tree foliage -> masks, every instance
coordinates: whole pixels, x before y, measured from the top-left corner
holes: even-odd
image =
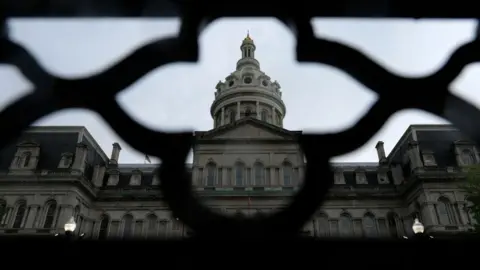
[[[476,222],[475,227],[476,231],[480,233],[480,165],[475,165],[477,166],[472,166],[468,167],[466,179],[466,183],[462,187],[467,193],[466,199],[469,204],[469,210],[472,214],[472,215]]]

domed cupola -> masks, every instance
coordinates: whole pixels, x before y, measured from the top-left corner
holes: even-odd
[[[211,114],[214,120],[214,128],[233,123],[241,118],[250,117],[258,119],[277,126],[282,127],[286,111],[285,105],[281,98],[280,85],[275,81],[272,82],[270,77],[260,70],[260,63],[255,57],[255,53],[256,47],[252,38],[247,34],[240,47],[242,55],[241,59],[237,62],[237,66],[235,71],[225,78],[225,81],[219,81],[216,87],[215,99],[211,107]]]

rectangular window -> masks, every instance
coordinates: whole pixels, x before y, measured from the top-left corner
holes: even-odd
[[[243,184],[244,168],[242,167],[238,167],[237,169],[236,167],[235,174],[236,174],[235,177],[235,182],[236,186],[242,186]]]

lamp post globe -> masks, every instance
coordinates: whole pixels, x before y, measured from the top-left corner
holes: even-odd
[[[412,228],[413,232],[417,235],[419,234],[423,234],[424,232],[424,225],[420,222],[418,218],[415,218],[414,222],[412,226]]]
[[[73,233],[75,231],[76,227],[76,223],[73,217],[72,217],[65,223],[64,228],[65,232],[68,233]]]

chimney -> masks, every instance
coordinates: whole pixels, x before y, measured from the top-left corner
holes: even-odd
[[[379,163],[385,163],[387,161],[384,148],[384,142],[382,141],[378,141],[375,148],[376,148],[378,157]]]
[[[114,164],[118,164],[119,156],[121,148],[119,144],[116,141],[114,144],[113,142],[113,147],[111,156],[110,161],[110,163]]]

